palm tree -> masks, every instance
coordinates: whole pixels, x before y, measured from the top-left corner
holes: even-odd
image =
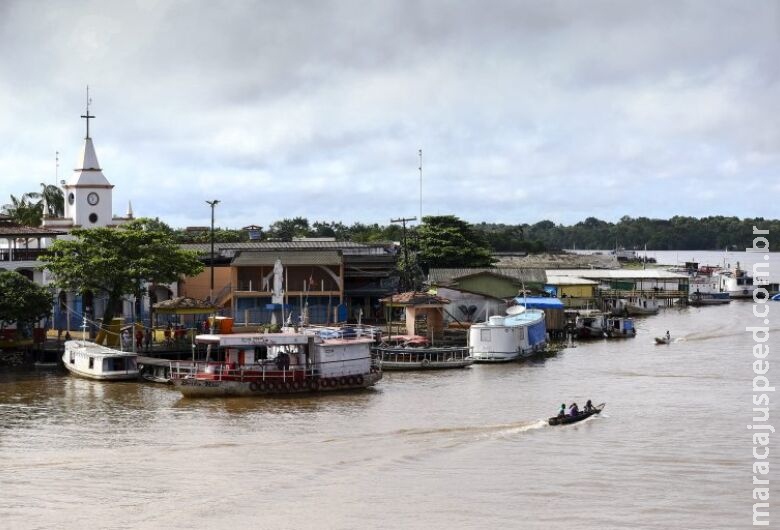
[[[14,222],[23,226],[40,226],[42,221],[43,209],[43,205],[41,201],[35,202],[31,202],[31,194],[27,193],[18,198],[11,194],[11,203],[7,204],[2,207],[3,212],[11,217]]]
[[[42,209],[45,204],[45,210],[42,215],[48,216],[59,217],[64,215],[64,196],[62,190],[56,185],[41,183],[41,192],[33,192],[24,194],[31,199],[39,199]]]

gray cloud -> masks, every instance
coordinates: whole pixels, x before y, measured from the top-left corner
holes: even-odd
[[[780,92],[777,55],[780,21],[776,2],[596,2],[193,2],[152,0],[131,2],[0,2],[0,176],[3,194],[21,193],[54,178],[53,151],[62,152],[62,176],[70,170],[83,138],[83,85],[90,83],[94,96],[94,139],[105,174],[115,185],[115,210],[120,214],[132,199],[136,214],[158,216],[174,224],[203,224],[209,215],[203,200],[218,196],[222,225],[266,224],[285,215],[370,222],[417,212],[417,148],[424,148],[425,210],[430,213],[455,213],[474,221],[532,222],[544,218],[568,223],[590,215],[614,219],[624,214],[653,216],[722,214],[776,216],[765,191],[779,191],[780,133],[774,114]]]

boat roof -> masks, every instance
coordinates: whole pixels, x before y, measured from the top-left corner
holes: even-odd
[[[225,334],[203,334],[195,336],[195,342],[203,344],[215,344],[226,347],[249,347],[257,345],[297,345],[306,344],[311,340],[318,342],[322,340],[314,335],[306,335],[299,333],[287,333],[247,333]]]
[[[77,340],[73,340],[65,342],[65,348],[83,352],[84,353],[94,356],[107,357],[136,357],[138,353],[121,351],[89,341]]]
[[[507,316],[499,315],[492,315],[495,316],[500,316],[504,319],[501,324],[490,324],[490,321],[477,323],[472,326],[473,327],[487,326],[491,327],[504,326],[516,326],[526,324],[531,324],[544,319],[544,311],[533,309],[527,309],[527,310],[516,315]]]

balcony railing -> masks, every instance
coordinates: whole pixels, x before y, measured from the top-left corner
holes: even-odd
[[[11,249],[5,248],[0,250],[0,262],[19,261],[37,261],[40,257],[42,255],[48,251],[45,249]]]

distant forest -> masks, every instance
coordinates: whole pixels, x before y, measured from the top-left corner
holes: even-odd
[[[752,243],[752,226],[769,230],[770,249],[780,249],[780,220],[715,216],[701,218],[677,216],[667,220],[625,216],[615,223],[604,221],[593,217],[569,226],[558,224],[547,220],[532,224],[512,224],[479,223],[470,225],[471,235],[495,252],[537,252],[575,248],[585,250],[621,248],[633,249],[664,250],[743,250]],[[340,222],[318,221],[311,223],[306,218],[299,217],[275,222],[261,232],[263,240],[289,241],[296,237],[333,237],[337,239],[361,242],[384,241],[401,241],[403,228],[395,223],[386,225],[357,223],[346,225]],[[174,233],[181,243],[209,242],[209,230],[175,229]],[[250,238],[247,229],[219,229],[215,230],[215,240],[222,242],[246,241]],[[418,229],[415,225],[408,228],[408,237],[413,239]],[[428,222],[437,218],[425,217]]]

